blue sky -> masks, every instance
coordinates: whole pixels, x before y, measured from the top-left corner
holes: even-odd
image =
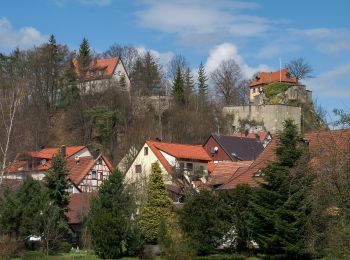
[[[58,42],[67,44],[72,50],[77,49],[83,37],[88,39],[92,48],[98,52],[106,50],[112,43],[131,44],[139,48],[151,49],[164,65],[175,53],[181,53],[187,58],[194,69],[202,60],[208,72],[212,71],[223,59],[234,58],[239,64],[248,77],[258,70],[279,69],[279,57],[283,64],[293,58],[304,57],[314,68],[314,78],[306,82],[320,104],[330,111],[334,108],[342,108],[350,112],[350,21],[349,17],[350,1],[346,0],[328,1],[324,0],[312,1],[299,0],[289,1],[273,0],[241,1],[219,0],[128,0],[39,0],[31,1],[9,0],[0,2],[0,52],[7,53],[17,46],[23,49],[45,42],[50,34],[54,34]],[[333,117],[330,112],[328,120],[332,121]]]

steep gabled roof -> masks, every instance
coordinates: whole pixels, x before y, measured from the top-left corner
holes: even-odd
[[[264,148],[260,141],[255,138],[249,138],[234,136],[213,134],[211,135],[222,148],[231,159],[231,160],[235,160],[248,161],[254,160],[257,158]]]
[[[324,162],[328,161],[328,157],[340,152],[341,153],[350,146],[350,129],[343,130],[339,130],[327,131],[329,130],[305,133],[304,137],[309,141],[309,151],[311,159],[310,164],[314,167],[321,167]],[[241,173],[236,175],[232,180],[221,186],[217,189],[229,189],[233,188],[239,184],[247,184],[255,187],[259,182],[264,181],[262,177],[257,175],[258,171],[268,166],[269,162],[275,161],[277,160],[275,152],[277,144],[278,136],[275,136],[256,160],[248,169]]]
[[[282,82],[293,83],[297,83],[296,79],[290,76],[287,68],[283,68],[280,74],[280,70],[272,72],[259,72],[256,78],[250,85],[250,87],[253,87],[259,85],[268,84],[274,82],[278,82],[280,81],[280,77],[281,75],[281,80]]]
[[[172,167],[162,154],[161,152],[164,152],[176,158],[176,159],[195,160],[207,162],[211,161],[210,157],[204,148],[200,145],[191,145],[183,144],[169,143],[154,141],[146,141],[146,143],[150,148],[163,166],[167,171],[168,173],[172,173]]]
[[[120,58],[118,57],[113,57],[111,58],[97,59],[93,59],[90,63],[87,70],[84,80],[88,80],[87,81],[91,80],[104,79],[108,79],[112,77],[114,73],[116,67],[120,60]],[[73,60],[74,67],[75,66],[76,73],[79,77],[79,73],[80,74],[78,61],[75,57]]]
[[[73,158],[69,158],[67,161],[67,168],[69,171],[69,178],[77,187],[79,184],[89,172],[100,158],[103,159],[110,171],[112,171],[112,166],[110,162],[103,156],[101,155],[95,159],[91,156],[80,157],[78,161]]]
[[[260,169],[267,167],[270,161],[276,161],[276,156],[275,154],[277,142],[276,138],[272,138],[271,142],[268,144],[258,157],[249,167],[238,173],[231,179],[226,183],[219,187],[218,189],[231,189],[240,184],[247,184],[252,186],[256,186],[259,182],[263,181],[263,178],[255,175]]]

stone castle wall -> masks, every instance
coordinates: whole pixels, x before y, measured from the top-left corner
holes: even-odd
[[[283,129],[283,122],[287,119],[293,119],[297,126],[299,130],[301,129],[302,115],[301,107],[290,106],[286,105],[255,105],[237,106],[223,107],[223,114],[229,118],[233,119],[229,123],[233,130],[234,131],[240,128],[240,120],[252,120],[263,123],[263,127],[260,129],[247,129],[253,132],[259,130],[264,130],[272,132],[270,133],[275,133]]]

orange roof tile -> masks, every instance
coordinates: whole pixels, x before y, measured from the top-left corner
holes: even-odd
[[[116,67],[119,61],[119,57],[111,57],[113,58],[96,59],[92,60],[89,65],[88,70],[84,78],[84,80],[85,80],[107,79],[112,77]],[[74,57],[73,62],[73,63],[75,67],[78,77],[80,73],[79,68],[78,60]],[[101,72],[101,74],[98,73]]]
[[[211,161],[211,157],[207,153],[205,149],[200,145],[191,145],[183,144],[169,143],[153,141],[146,141],[146,143],[151,149],[165,169],[166,169],[168,173],[172,173],[172,167],[162,154],[161,151],[162,151],[178,159],[182,159],[195,160],[204,161],[208,162]]]
[[[60,152],[60,148],[45,148],[39,151],[29,152],[28,152],[32,157],[46,159],[51,159]],[[85,146],[67,146],[66,149],[66,157],[69,157],[80,151],[85,148],[87,147]]]
[[[237,162],[220,162],[215,164],[215,168],[214,169],[210,175],[208,180],[207,185],[217,185],[221,184],[226,183],[235,176],[238,172],[242,171],[242,169],[246,169],[254,162],[252,161],[241,161]]]
[[[265,85],[274,82],[279,82],[280,80],[280,75],[283,76],[281,78],[282,83],[283,82],[292,83],[297,83],[296,79],[290,76],[287,68],[283,68],[281,71],[281,74],[280,73],[280,70],[272,72],[259,72],[257,77],[250,85],[250,87],[253,87],[259,85]]]
[[[80,157],[78,162],[73,158],[68,158],[67,161],[67,168],[69,171],[69,178],[74,184],[78,186],[79,184],[89,172],[90,170],[100,158],[101,157],[104,161],[111,172],[113,169],[111,164],[107,159],[107,158],[101,155],[95,159],[91,156]]]
[[[322,166],[322,163],[327,161],[327,157],[343,152],[350,144],[350,129],[344,129],[346,130],[320,131],[305,133],[304,137],[309,141],[309,149],[311,160],[310,162],[312,167],[318,167]],[[256,160],[247,170],[239,174],[236,174],[232,180],[222,185],[217,189],[229,189],[233,188],[239,184],[247,184],[255,187],[259,182],[265,181],[262,177],[254,176],[259,170],[268,166],[268,163],[277,159],[275,154],[278,136],[275,136]]]
[[[258,138],[260,142],[263,142],[265,139],[269,134],[269,132],[263,131],[255,133],[248,133],[246,136],[245,133],[236,133],[230,134],[233,136],[244,138]]]
[[[271,139],[271,141],[265,148],[254,162],[247,168],[244,171],[240,172],[234,176],[231,180],[219,187],[219,189],[229,189],[233,188],[239,184],[247,184],[252,186],[256,186],[259,182],[263,181],[263,178],[254,176],[256,172],[257,172],[261,169],[267,167],[269,162],[271,161],[275,161],[276,157],[275,152],[277,143],[276,139],[276,137]]]

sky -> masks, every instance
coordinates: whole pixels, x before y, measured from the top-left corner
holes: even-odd
[[[97,52],[103,52],[114,43],[131,44],[138,48],[152,50],[163,66],[176,54],[182,54],[187,58],[192,68],[196,69],[202,61],[208,74],[217,68],[221,61],[232,58],[239,64],[245,76],[249,77],[258,71],[266,71],[279,69],[281,59],[282,66],[292,59],[303,57],[313,68],[313,78],[304,82],[313,93],[314,99],[329,112],[328,121],[335,120],[331,112],[333,108],[340,108],[350,112],[350,21],[349,16],[350,0],[319,0],[315,1],[295,0],[291,1],[271,0],[242,1],[228,0],[78,0],[5,0],[0,2],[0,52],[9,53],[15,48],[26,49],[47,41],[50,34],[54,34],[59,43],[67,44],[71,50],[77,50],[84,36],[88,39],[91,47]]]

